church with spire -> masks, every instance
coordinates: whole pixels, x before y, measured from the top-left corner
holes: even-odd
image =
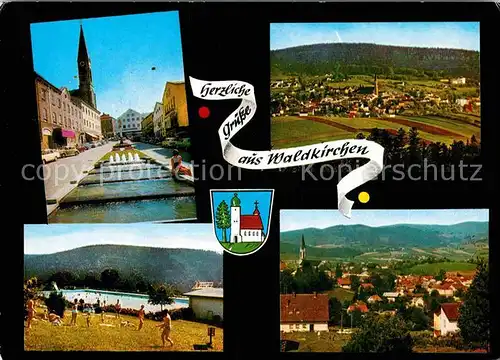
[[[241,212],[241,201],[238,196],[236,192],[231,200],[231,207],[230,214],[231,218],[230,237],[230,243],[251,242],[263,242],[265,238],[264,228],[258,205],[258,201],[254,201],[255,208],[252,214],[242,215]]]
[[[307,259],[307,256],[306,249],[307,251],[304,235],[302,234],[300,250],[299,251],[299,266],[302,270],[306,266],[308,266],[316,269],[321,265],[325,263],[325,261],[317,260]]]
[[[79,88],[75,90],[70,91],[71,95],[79,98],[84,101],[95,109],[97,109],[96,98],[93,83],[91,66],[91,62],[87,47],[83,30],[83,26],[84,25],[80,24],[80,29],[78,51],[77,61],[78,71]]]

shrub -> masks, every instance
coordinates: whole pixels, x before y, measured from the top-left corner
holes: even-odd
[[[46,305],[49,312],[53,312],[58,315],[62,318],[64,317],[64,311],[66,307],[66,301],[62,293],[58,293],[54,291],[50,293],[49,297],[45,300],[45,305]]]
[[[190,307],[186,307],[188,308],[182,308],[181,310],[182,314],[182,318],[185,320],[190,320],[194,319],[194,312],[192,308]]]

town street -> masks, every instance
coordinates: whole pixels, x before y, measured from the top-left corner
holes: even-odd
[[[44,165],[44,177],[46,200],[59,200],[75,187],[77,186],[79,180],[86,174],[82,173],[93,168],[94,163],[107,153],[112,150],[113,143],[108,143],[85,151],[75,156],[65,158],[61,158],[54,162]]]

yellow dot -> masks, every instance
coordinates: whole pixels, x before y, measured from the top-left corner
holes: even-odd
[[[370,197],[370,195],[366,192],[360,192],[358,196],[359,201],[362,203],[367,203],[369,201]]]

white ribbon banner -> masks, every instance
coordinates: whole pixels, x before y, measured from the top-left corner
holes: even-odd
[[[230,165],[252,170],[260,170],[290,167],[351,158],[366,158],[371,161],[352,171],[337,183],[338,209],[346,217],[351,218],[351,209],[354,202],[346,198],[347,193],[365,183],[377,177],[383,168],[383,161],[384,147],[372,141],[362,139],[342,140],[326,142],[311,145],[279,150],[261,151],[244,150],[234,146],[230,141],[253,117],[257,108],[253,85],[240,81],[204,81],[190,77],[191,88],[194,96],[201,99],[210,100],[218,100],[241,99],[240,105],[223,122],[218,131],[224,158]]]

